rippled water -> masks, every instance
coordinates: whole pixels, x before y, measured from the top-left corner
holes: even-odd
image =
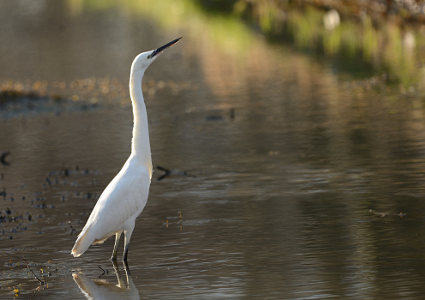
[[[0,225],[0,298],[13,298],[16,288],[21,299],[32,295],[46,299],[84,299],[89,295],[103,299],[201,299],[232,298],[249,299],[366,298],[421,298],[424,293],[425,171],[425,109],[420,98],[334,73],[331,67],[282,47],[270,45],[253,34],[247,45],[229,49],[215,30],[207,25],[208,18],[195,28],[182,24],[171,29],[156,18],[138,14],[118,7],[86,8],[83,1],[34,1],[32,10],[26,9],[27,1],[3,1],[0,5],[1,26],[0,63],[0,81],[35,88],[48,84],[44,91],[75,101],[76,109],[69,110],[57,103],[56,112],[17,113],[11,117],[0,117],[0,152],[9,151],[9,166],[0,166],[0,206],[2,221]],[[118,278],[109,259],[113,245],[112,239],[100,246],[93,246],[79,259],[72,258],[69,253],[99,194],[125,161],[130,149],[132,118],[126,87],[131,60],[138,52],[157,47],[182,34],[184,39],[154,63],[146,74],[144,85],[150,121],[151,144],[154,164],[174,170],[170,176],[158,180],[164,173],[158,169],[154,174],[148,205],[137,221],[129,252],[130,278],[119,264]],[[98,104],[92,109],[80,109],[85,102]],[[31,272],[47,284],[43,288]]]

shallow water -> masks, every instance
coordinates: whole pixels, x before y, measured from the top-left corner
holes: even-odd
[[[226,47],[227,37],[216,37],[217,31],[207,25],[208,17],[194,29],[187,25],[168,27],[161,20],[115,6],[85,9],[82,1],[33,1],[35,8],[26,11],[27,1],[2,1],[0,5],[1,26],[0,63],[0,84],[9,81],[75,101],[77,109],[68,110],[59,104],[54,113],[45,110],[0,117],[0,152],[9,151],[9,166],[0,166],[0,204],[1,216],[6,216],[0,224],[0,298],[13,298],[15,287],[21,299],[31,296],[47,299],[86,299],[83,292],[100,297],[139,299],[204,299],[229,298],[246,299],[395,298],[416,299],[424,295],[425,169],[425,109],[420,98],[364,81],[351,81],[349,75],[335,74],[331,67],[282,47],[269,45],[261,37],[251,34],[248,44]],[[130,148],[132,117],[126,88],[130,62],[138,52],[159,46],[180,35],[185,36],[182,41],[159,58],[146,74],[144,86],[149,116],[153,163],[175,171],[160,181],[163,171],[155,170],[148,205],[137,221],[130,246],[129,261],[131,272],[128,289],[119,289],[110,257],[114,241],[90,248],[80,259],[72,258],[69,253],[97,198],[128,156]],[[79,109],[81,103],[98,103],[94,109]],[[126,275],[120,264],[119,278],[126,285]],[[30,270],[47,284],[42,289]]]

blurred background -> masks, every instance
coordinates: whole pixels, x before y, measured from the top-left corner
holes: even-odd
[[[216,299],[220,298],[253,299],[392,298],[419,299],[424,295],[425,259],[425,2],[420,0],[352,1],[320,0],[160,0],[2,0],[0,8],[0,298],[84,299],[89,295],[95,299]],[[129,254],[130,278],[109,263],[113,240],[92,248],[77,260],[68,253],[102,190],[122,166],[130,151],[132,114],[127,85],[131,62],[138,53],[158,47],[182,35],[184,39],[160,56],[145,74],[143,88],[148,111],[154,169],[148,205],[136,223]]]

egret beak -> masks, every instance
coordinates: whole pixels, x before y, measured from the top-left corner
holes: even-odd
[[[179,37],[181,38],[178,38],[158,48],[151,53],[148,57],[148,58],[152,58],[156,56],[156,55],[160,53],[165,49],[171,46],[181,39],[183,37]]]

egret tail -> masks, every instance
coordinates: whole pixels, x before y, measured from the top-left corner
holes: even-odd
[[[94,241],[94,237],[90,234],[90,227],[81,232],[78,237],[71,251],[71,253],[74,257],[78,257],[82,255],[91,245]]]

